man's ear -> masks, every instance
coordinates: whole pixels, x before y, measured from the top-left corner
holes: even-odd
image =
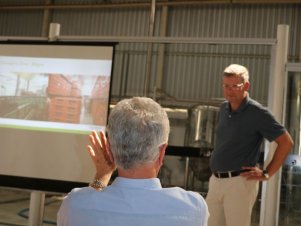
[[[245,82],[244,87],[245,91],[248,91],[250,87],[250,83],[249,82]]]
[[[163,164],[163,160],[165,155],[166,147],[167,149],[167,144],[166,143],[162,145],[158,148],[160,149],[159,152],[160,152],[159,155],[158,161],[160,168]]]

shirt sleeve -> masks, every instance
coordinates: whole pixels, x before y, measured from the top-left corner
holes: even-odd
[[[272,141],[273,141],[285,132],[286,130],[283,125],[282,125],[279,123],[268,109],[262,109],[261,116],[259,122],[260,128],[260,132],[262,136],[271,142]]]
[[[69,213],[68,208],[69,210],[68,205],[68,197],[66,196],[63,201],[61,205],[57,214],[57,225],[60,226],[69,226]]]
[[[208,220],[210,215],[209,212],[208,207],[204,199],[203,206],[203,214],[204,218],[202,219],[204,219],[202,223],[202,226],[207,226],[208,224]]]
[[[209,212],[207,204],[204,198],[199,194],[198,193],[199,208],[201,220],[201,226],[207,226],[208,224],[208,220],[210,215]]]

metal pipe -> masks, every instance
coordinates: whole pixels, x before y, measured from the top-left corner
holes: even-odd
[[[136,36],[58,36],[56,40],[59,41],[95,41],[108,42],[137,43],[159,43],[174,44],[178,43],[185,44],[222,44],[245,45],[275,45],[278,41],[275,39],[251,38],[213,38],[215,37],[209,38],[203,38],[199,37],[195,38],[187,37],[189,38],[183,37],[154,37],[140,36],[142,37]],[[25,40],[40,41],[47,40],[49,39],[44,37],[28,36],[0,36],[0,41],[16,41]]]
[[[121,75],[121,79],[119,93],[122,96],[126,96],[127,92],[128,79],[129,71],[129,60],[130,54],[127,52],[122,54],[122,60]]]
[[[42,24],[42,29],[41,36],[43,37],[47,37],[48,35],[50,20],[51,10],[47,9],[44,9]],[[45,0],[45,4],[51,4],[52,2],[52,0]]]
[[[32,191],[31,194],[30,199],[29,218],[29,226],[42,226],[43,224],[44,207],[45,199],[45,194],[44,192],[36,191]]]
[[[84,4],[56,4],[34,5],[8,5],[0,6],[0,10],[36,10],[57,9],[63,10],[66,9],[98,9],[121,8],[143,8],[150,7],[152,3],[144,2],[138,2],[134,3],[106,3]],[[232,4],[230,5],[237,4],[284,4],[297,3],[301,3],[301,0],[242,0],[209,0],[205,1],[193,0],[187,1],[183,0],[181,1],[160,1],[156,3],[157,7],[169,6],[178,7],[192,5],[201,5],[224,4]]]
[[[146,70],[145,74],[144,89],[144,96],[148,96],[149,88],[149,83],[151,75],[152,59],[152,54],[153,44],[152,42],[148,44],[147,51]],[[152,0],[150,15],[149,30],[149,37],[153,37],[154,31],[155,14],[156,8],[156,0]]]
[[[165,44],[160,44],[158,48],[158,52],[157,65],[154,90],[154,93],[158,93],[155,91],[160,90],[162,90],[163,81],[164,73],[163,75],[164,67],[164,63],[165,55],[164,57],[165,49]],[[166,6],[164,6],[161,11],[160,28],[160,37],[164,37],[166,36],[168,20],[168,7]],[[158,96],[154,96],[155,101],[157,97]]]
[[[278,25],[277,30],[277,44],[273,50],[271,64],[270,81],[268,103],[268,108],[274,113],[275,117],[279,122],[283,122],[283,117],[284,99],[285,99],[283,90],[285,89],[285,67],[287,60],[288,53],[289,33],[289,25]],[[266,182],[262,183],[262,197],[260,219],[260,226],[273,225],[278,226],[278,225],[280,194],[281,168],[278,172]],[[265,167],[271,160],[274,154],[276,147],[276,143],[272,143],[265,146],[269,148],[265,151]]]

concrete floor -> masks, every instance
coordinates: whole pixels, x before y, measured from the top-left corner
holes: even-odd
[[[29,225],[28,216],[29,218],[29,213],[30,193],[29,191],[15,190],[4,188],[0,188],[0,226],[25,226]],[[47,194],[45,198],[45,206],[44,211],[43,226],[50,225],[56,225],[56,215],[62,200],[62,196],[58,195],[49,195]]]

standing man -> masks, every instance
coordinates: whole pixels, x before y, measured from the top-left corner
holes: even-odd
[[[73,189],[64,200],[58,213],[58,226],[170,226],[206,226],[209,215],[207,205],[199,193],[186,191],[178,187],[162,188],[157,175],[162,165],[167,145],[170,127],[167,115],[160,105],[151,99],[142,97],[121,100],[113,109],[110,114],[107,128],[108,140],[106,140],[104,133],[100,132],[100,137],[94,132],[90,137],[91,145],[89,151],[96,168],[95,180],[90,187]],[[118,176],[111,185],[106,187],[116,165]]]
[[[293,145],[293,142],[290,136],[283,126],[275,120],[274,116],[265,108],[260,104],[249,97],[248,90],[250,86],[248,70],[244,66],[233,64],[225,68],[223,75],[223,90],[226,100],[222,105],[220,109],[219,120],[216,130],[216,140],[214,149],[210,161],[210,167],[213,173],[209,181],[209,190],[206,200],[209,208],[210,216],[208,226],[250,226],[252,209],[257,197],[259,181],[267,180],[277,172],[285,160]],[[260,154],[260,147],[265,139],[276,142],[277,146],[273,158],[267,167],[263,170],[257,167]]]

